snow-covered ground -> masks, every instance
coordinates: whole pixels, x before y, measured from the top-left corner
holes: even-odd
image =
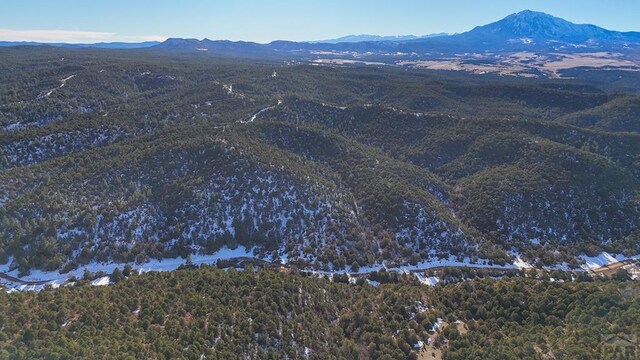
[[[368,279],[367,278],[367,282],[371,285],[375,287],[379,286],[380,284],[380,282]]]
[[[444,323],[443,319],[439,318],[438,318],[436,322],[429,331],[432,333],[436,332],[443,324]]]
[[[421,283],[428,286],[434,286],[441,281],[438,277],[431,276],[427,277],[420,273],[416,273],[416,276],[420,282]]]
[[[103,276],[92,281],[91,284],[93,286],[106,286],[110,284],[110,277],[108,276]]]
[[[7,263],[0,266],[0,272],[19,279],[23,281],[47,281],[46,284],[57,287],[72,277],[81,278],[85,270],[95,273],[102,271],[106,274],[111,274],[115,268],[123,268],[125,264],[119,263],[91,263],[64,274],[56,271],[50,271],[32,270],[30,274],[19,278],[17,270],[9,271],[9,267],[12,262],[11,258]],[[242,257],[254,257],[253,250],[248,251],[245,247],[240,246],[235,249],[224,248],[211,255],[192,255],[192,261],[194,265],[206,264],[213,265],[220,259],[230,259]],[[140,264],[131,264],[132,268],[142,273],[152,271],[171,271],[176,269],[181,265],[185,264],[186,259],[182,258],[169,258],[161,260],[154,259],[146,263]],[[6,286],[8,290],[35,291],[42,289],[45,285],[26,285],[5,280],[0,278],[0,283]],[[92,285],[109,285],[109,277],[93,280]]]
[[[628,266],[624,266],[623,269],[626,269],[629,273],[632,280],[639,280],[640,278],[640,269],[638,266],[634,266],[626,265]]]
[[[412,271],[427,270],[440,267],[460,267],[479,268],[502,269],[518,269],[517,265],[511,264],[500,265],[494,264],[489,260],[483,259],[478,259],[476,262],[472,263],[470,258],[466,258],[459,260],[454,256],[452,255],[445,259],[433,258],[419,262],[415,265],[406,265],[394,267],[388,267],[383,264],[371,266],[364,266],[360,267],[358,273],[367,273],[377,271],[382,269],[386,269],[389,271]]]
[[[54,271],[32,270],[30,274],[19,278],[17,270],[8,271],[12,260],[11,258],[8,263],[0,266],[0,272],[18,278],[24,281],[45,281],[50,285],[57,287],[64,283],[71,277],[81,278],[85,270],[95,273],[100,271],[110,275],[115,268],[123,269],[124,263],[91,263],[64,274]],[[420,262],[415,265],[409,265],[394,267],[388,267],[384,264],[369,266],[364,266],[359,269],[358,274],[364,274],[381,270],[405,272],[424,270],[440,267],[462,267],[504,269],[519,269],[513,264],[498,265],[492,264],[487,260],[481,259],[474,263],[468,258],[457,260],[453,255],[448,258],[444,259],[434,258]],[[214,265],[220,259],[224,260],[242,257],[255,257],[254,252],[241,246],[235,249],[224,248],[212,255],[192,255],[192,261],[194,265],[207,264]],[[176,269],[181,265],[185,264],[186,260],[182,258],[169,258],[160,260],[154,259],[142,264],[131,264],[132,268],[142,273],[150,271],[171,271]],[[41,289],[46,285],[27,285],[0,279],[0,284],[4,284],[8,289],[36,291]],[[421,282],[427,285],[433,286],[440,280],[435,277],[422,278]],[[349,272],[345,270],[337,271],[315,271],[320,274],[343,274]],[[283,256],[280,261],[287,263],[287,257]]]
[[[72,75],[67,77],[68,78],[60,79],[61,84],[57,87],[49,91],[45,94],[44,93],[44,97],[49,97],[54,91],[59,89],[65,86],[67,81],[75,77],[78,74],[76,74]]]
[[[441,267],[461,267],[512,270],[533,267],[524,261],[516,253],[516,259],[513,264],[496,265],[485,259],[480,259],[472,264],[469,258],[459,260],[454,256],[444,259],[432,258],[413,265],[408,265],[393,267],[388,267],[384,264],[360,267],[358,274],[365,274],[385,269],[389,271],[406,272],[426,270]],[[95,273],[102,272],[108,275],[112,273],[115,268],[123,269],[124,263],[91,263],[64,274],[56,271],[50,271],[32,270],[30,274],[19,278],[17,270],[9,271],[12,258],[7,263],[0,266],[0,272],[27,282],[34,281],[45,281],[48,286],[59,287],[72,277],[81,278],[85,270]],[[224,260],[245,257],[256,257],[253,250],[240,246],[235,249],[224,248],[212,255],[192,255],[192,261],[194,265],[208,264],[214,266],[219,259]],[[160,260],[154,259],[144,264],[131,264],[132,268],[142,273],[152,271],[171,271],[186,263],[186,258],[168,258]],[[573,271],[587,271],[628,259],[640,259],[640,254],[629,258],[619,254],[615,255],[604,252],[595,257],[581,256],[585,263],[581,268]],[[5,285],[10,292],[19,291],[38,291],[46,285],[25,285],[21,283],[0,279],[0,284]],[[417,272],[416,276],[421,283],[430,286],[434,286],[441,280],[436,277],[427,277]],[[109,277],[105,276],[93,281],[91,285],[100,286],[109,285]],[[337,271],[313,271],[318,274],[344,274],[349,272],[345,270]],[[571,270],[564,264],[548,268],[552,269]],[[286,264],[288,260],[287,256],[282,256],[281,261]],[[373,286],[380,285],[376,282],[369,281]]]
[[[577,269],[572,269],[565,263],[547,267],[544,269],[551,270],[574,271],[592,271],[604,266],[610,265],[620,261],[640,259],[640,254],[638,255],[627,257],[621,254],[612,254],[605,252],[603,252],[598,255],[591,257],[592,256],[582,255],[577,258],[585,262]]]
[[[612,264],[621,261],[628,259],[620,254],[616,255],[612,255],[603,251],[602,253],[597,256],[593,257],[589,257],[585,255],[581,256],[581,257],[586,263],[581,267],[586,270],[594,270],[600,267]]]
[[[273,109],[278,106],[282,104],[282,100],[278,100],[277,104],[272,106],[266,107],[260,110],[253,115],[247,120],[240,120],[241,123],[249,123],[253,122],[256,118],[265,112]]]
[[[529,269],[533,266],[523,260],[521,258],[519,255],[516,255],[516,260],[514,261],[514,265],[520,269]]]

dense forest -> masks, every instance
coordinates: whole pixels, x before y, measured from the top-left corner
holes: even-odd
[[[283,257],[302,268],[347,269],[353,264],[406,264],[452,253],[461,260],[483,258],[501,264],[513,261],[515,252],[534,265],[571,264],[579,254],[595,255],[601,251],[627,255],[640,254],[640,145],[638,96],[627,94],[625,88],[600,87],[601,81],[528,79],[374,66],[314,66],[303,63],[262,62],[146,50],[113,50],[18,47],[0,49],[0,224],[0,262],[26,276],[32,269],[70,270],[91,262],[144,262],[149,259],[215,252],[223,247],[244,246],[267,258]]]
[[[617,359],[619,355],[607,340],[613,337],[631,339],[640,332],[640,288],[637,282],[618,280],[595,280],[585,277],[575,283],[516,277],[497,280],[487,277],[432,287],[421,286],[404,275],[380,273],[375,276],[376,282],[362,279],[350,283],[337,278],[332,281],[305,273],[270,270],[223,270],[212,267],[137,275],[128,268],[110,275],[115,285],[100,287],[90,286],[87,279],[78,279],[76,286],[32,292],[0,293],[0,358],[15,359],[39,358],[56,359],[82,358],[175,359],[420,359],[433,358],[456,359]]]

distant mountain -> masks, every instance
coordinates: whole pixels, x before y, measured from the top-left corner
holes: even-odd
[[[468,32],[453,36],[454,41],[467,40],[480,41],[485,44],[498,43],[519,43],[527,45],[531,44],[562,43],[593,45],[604,42],[619,41],[640,42],[640,32],[621,32],[608,30],[594,25],[586,24],[577,24],[540,12],[526,10],[515,14],[510,15],[503,19],[487,25],[479,26]]]
[[[50,46],[72,48],[99,48],[122,49],[145,48],[157,45],[161,43],[157,41],[150,41],[133,43],[129,42],[106,42],[87,44],[54,43],[31,42],[21,41],[0,41],[0,46],[6,47],[9,46]]]
[[[125,49],[153,47],[168,50],[196,51],[238,56],[301,57],[315,56],[319,52],[370,53],[378,55],[419,54],[455,54],[471,52],[505,52],[528,51],[551,52],[587,52],[602,51],[640,54],[640,32],[623,32],[608,30],[591,24],[577,24],[540,12],[524,10],[487,25],[479,26],[467,32],[451,35],[440,33],[421,36],[409,35],[388,36],[370,35],[350,35],[339,38],[310,42],[276,41],[267,44],[239,41],[171,38],[161,43],[152,41],[136,43],[113,42],[109,43],[80,44],[27,42],[0,42],[0,46],[43,45],[72,48],[114,48]]]
[[[434,37],[445,36],[450,35],[446,33],[436,33],[422,36],[408,35],[384,36],[363,34],[359,35],[349,35],[334,39],[323,40],[319,41],[314,41],[314,43],[343,43],[366,42],[391,41],[395,42],[413,40],[430,38]]]
[[[540,12],[526,10],[508,16],[496,22],[475,28],[465,33],[446,36],[439,34],[418,37],[411,35],[401,36],[350,35],[341,38],[316,42],[303,42],[277,41],[267,44],[260,44],[248,42],[239,42],[186,39],[169,39],[156,47],[164,49],[196,50],[227,54],[249,54],[278,56],[283,57],[288,56],[323,55],[317,52],[355,52],[362,53],[366,52],[378,55],[418,54],[424,56],[431,54],[453,54],[477,52],[506,52],[529,51],[552,52],[589,52],[602,51],[640,54],[640,32],[622,32],[609,30],[593,25],[577,24]]]

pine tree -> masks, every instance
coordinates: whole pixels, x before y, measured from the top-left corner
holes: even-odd
[[[122,274],[126,277],[128,277],[132,275],[132,266],[128,263],[124,266]]]
[[[110,279],[113,283],[117,283],[125,279],[125,276],[124,276],[122,271],[117,267],[116,267],[110,277]]]
[[[351,272],[356,273],[359,271],[360,267],[359,263],[356,261],[354,261],[351,265]]]

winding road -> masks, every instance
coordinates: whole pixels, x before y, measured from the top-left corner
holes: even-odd
[[[72,74],[74,75],[71,75],[66,78],[60,80],[61,84],[61,85],[47,92],[44,96],[45,97],[49,97],[54,91],[59,89],[65,86],[67,81],[78,75],[76,74]]]
[[[277,104],[267,107],[264,108],[260,110],[255,113],[248,119],[238,121],[241,123],[251,123],[259,116],[263,113],[267,111],[271,110],[282,104],[282,100],[278,100]]]

